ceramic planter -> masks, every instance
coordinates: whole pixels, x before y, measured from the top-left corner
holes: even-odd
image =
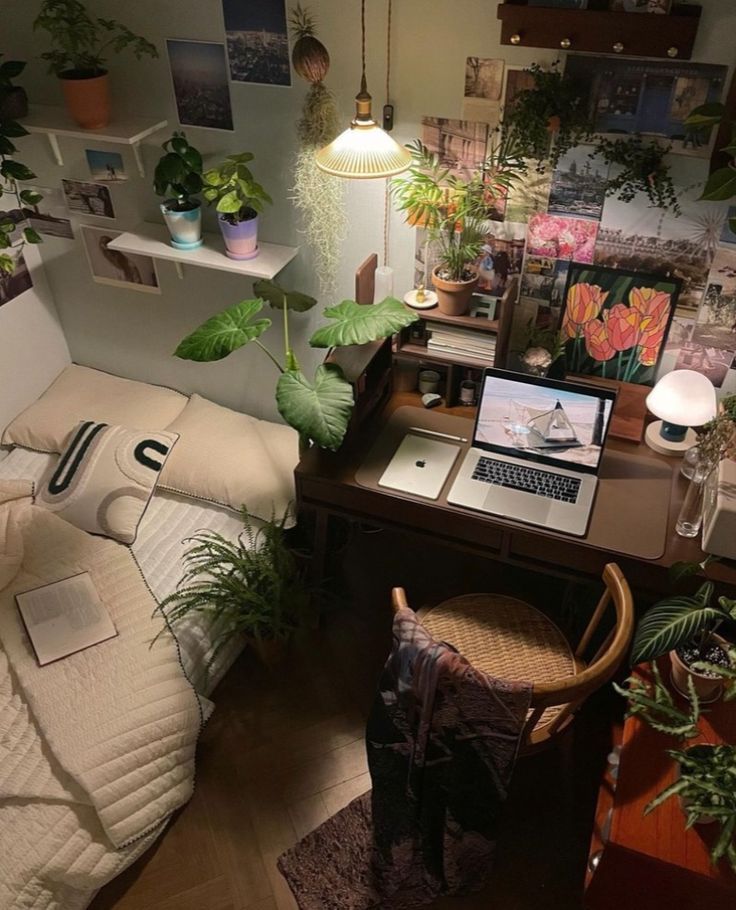
[[[683,662],[675,650],[671,650],[669,654],[671,666],[671,679],[674,686],[681,695],[688,697],[688,677],[692,677],[697,695],[701,702],[708,703],[716,701],[721,696],[723,689],[723,683],[721,679],[695,672]],[[713,636],[720,646],[726,644],[723,639],[718,636]]]
[[[177,202],[172,199],[161,204],[160,208],[171,236],[171,245],[177,249],[186,250],[195,249],[203,245],[201,203],[193,203],[196,207],[190,210],[178,211],[172,208]]]
[[[28,112],[28,99],[25,90],[19,86],[15,86],[8,90],[2,97],[0,101],[0,120],[19,120],[26,116]]]
[[[108,125],[110,118],[110,100],[108,75],[105,70],[101,74],[85,78],[75,71],[69,71],[60,74],[60,78],[63,94],[68,111],[73,120],[81,127],[85,129],[99,129]]]
[[[229,258],[237,260],[247,260],[255,258],[258,254],[257,238],[258,228],[258,216],[235,223],[228,221],[224,215],[218,213],[218,219],[226,248],[226,254]]]
[[[457,282],[444,280],[437,275],[437,268],[432,273],[432,281],[438,297],[438,308],[444,314],[452,316],[459,316],[467,313],[472,295],[478,283],[478,275],[467,281]]]

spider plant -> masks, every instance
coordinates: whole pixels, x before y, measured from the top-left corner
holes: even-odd
[[[243,508],[243,530],[234,542],[216,532],[203,531],[186,540],[189,546],[183,558],[184,572],[175,592],[163,600],[159,607],[174,630],[177,624],[193,615],[210,619],[213,642],[208,668],[220,652],[234,636],[244,636],[260,651],[264,642],[288,640],[296,631],[306,626],[312,617],[310,588],[305,584],[296,553],[287,545],[285,527],[290,514],[288,509],[282,518],[264,522],[257,521]]]
[[[689,700],[689,709],[687,713],[678,706],[669,690],[662,680],[660,671],[656,662],[651,662],[652,680],[650,684],[637,675],[630,676],[622,687],[613,682],[613,689],[628,701],[628,716],[638,716],[654,729],[661,733],[683,739],[692,739],[699,735],[698,723],[700,716],[700,702],[691,677],[688,682]]]

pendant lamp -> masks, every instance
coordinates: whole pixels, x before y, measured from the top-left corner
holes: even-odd
[[[362,68],[361,86],[356,98],[356,113],[349,127],[328,145],[316,153],[316,164],[322,170],[334,176],[350,179],[387,178],[400,173],[409,167],[412,158],[409,150],[401,146],[373,120],[371,107],[372,99],[367,90],[365,61],[366,57],[365,0],[361,0]]]

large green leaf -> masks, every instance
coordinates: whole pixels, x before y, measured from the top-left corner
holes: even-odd
[[[272,308],[283,310],[284,302],[286,296],[286,306],[290,311],[299,312],[304,312],[315,306],[317,302],[315,298],[297,291],[287,291],[279,286],[275,281],[263,279],[254,283],[254,292],[266,301]]]
[[[264,307],[262,300],[247,300],[227,308],[209,319],[181,342],[175,352],[175,356],[184,359],[205,362],[220,360],[241,347],[257,338],[271,326],[271,319],[250,320]]]
[[[685,126],[690,128],[699,129],[715,125],[721,122],[726,112],[725,106],[721,103],[717,102],[712,102],[694,108],[685,120]]]
[[[346,300],[334,307],[326,309],[323,313],[326,317],[335,321],[318,329],[310,340],[310,345],[319,348],[328,348],[340,346],[362,344],[389,336],[418,320],[419,316],[412,312],[397,299],[390,297],[375,305],[360,305],[354,301]]]
[[[699,633],[723,618],[723,613],[714,607],[706,606],[694,598],[682,596],[669,598],[656,604],[644,615],[637,628],[632,646],[631,661],[633,665],[656,658],[692,639]]]
[[[730,167],[726,167],[714,171],[709,177],[702,195],[700,199],[708,201],[723,201],[731,199],[736,193],[736,169]]]
[[[330,363],[318,366],[312,384],[301,371],[287,371],[280,376],[277,386],[276,399],[279,412],[290,425],[303,437],[312,440],[320,446],[334,451],[338,449],[346,433],[354,403],[352,387],[338,366]]]

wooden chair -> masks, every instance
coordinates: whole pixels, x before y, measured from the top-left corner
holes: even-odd
[[[434,638],[452,644],[473,666],[499,679],[531,682],[533,686],[531,704],[521,752],[527,754],[549,744],[571,723],[574,713],[587,697],[610,680],[628,650],[634,629],[634,607],[630,589],[619,567],[609,563],[602,572],[606,589],[574,651],[558,627],[544,614],[525,602],[504,595],[473,594],[450,599],[419,613],[422,623]],[[611,600],[615,609],[615,625],[588,663],[584,656]],[[392,596],[394,611],[408,606],[403,588],[394,588]]]

